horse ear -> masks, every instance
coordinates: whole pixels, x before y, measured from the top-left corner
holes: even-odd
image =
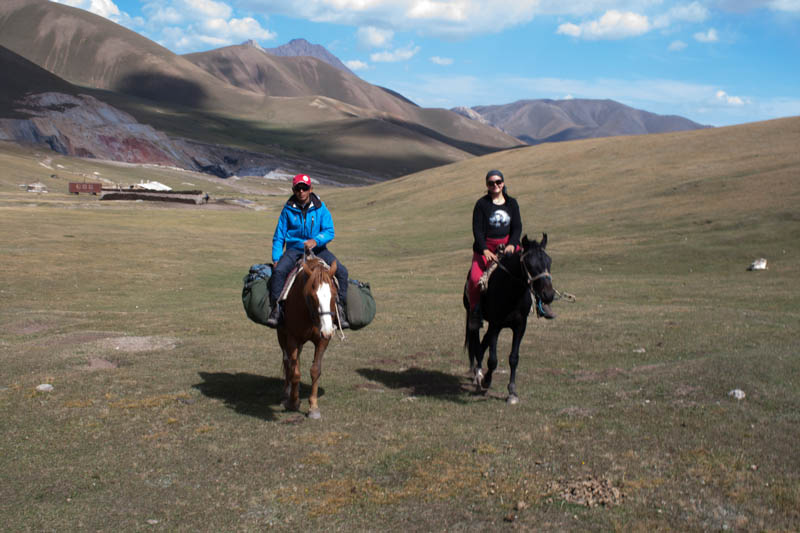
[[[302,265],[304,273],[305,271],[306,276],[310,277],[312,274],[312,272],[307,262],[303,262]]]
[[[333,276],[335,275],[337,268],[337,262],[338,261],[334,260],[331,265],[329,271],[330,275]]]
[[[543,233],[543,237],[541,242],[540,245],[541,249],[544,250],[547,244],[547,242],[548,238],[547,233]]]
[[[528,239],[527,234],[525,234],[522,238],[521,244],[523,249],[528,249],[530,244],[530,242]]]

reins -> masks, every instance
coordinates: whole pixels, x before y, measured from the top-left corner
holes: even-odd
[[[508,274],[513,279],[523,284],[528,286],[533,296],[536,297],[535,291],[533,287],[533,283],[538,280],[544,278],[549,278],[552,282],[552,276],[550,272],[546,270],[535,276],[531,275],[524,263],[525,257],[533,251],[529,250],[520,255],[520,264],[527,277],[527,282],[517,276],[501,263],[499,259],[496,262],[497,266]],[[576,296],[566,292],[562,293],[553,287],[556,296],[555,300],[565,300],[566,302],[573,303],[576,301]]]

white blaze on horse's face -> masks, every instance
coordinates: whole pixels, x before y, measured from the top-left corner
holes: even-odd
[[[324,282],[319,285],[316,295],[319,305],[320,326],[322,337],[329,338],[334,334],[334,328],[332,316],[333,309],[331,309],[332,293],[330,283]]]

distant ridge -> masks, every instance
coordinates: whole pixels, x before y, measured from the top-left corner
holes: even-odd
[[[313,44],[302,38],[296,38],[283,45],[273,48],[262,48],[265,52],[276,56],[285,57],[295,57],[302,56],[313,57],[329,64],[339,69],[355,75],[351,70],[334,55],[321,45]],[[251,40],[243,44],[261,48],[257,43]]]
[[[612,100],[578,99],[559,100],[538,99],[517,101],[509,104],[454,108],[453,111],[477,121],[489,124],[531,145],[542,143],[602,137],[697,130],[709,127],[679,116],[671,115],[660,115],[630,107]]]

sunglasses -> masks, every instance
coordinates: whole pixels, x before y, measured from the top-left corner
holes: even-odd
[[[296,191],[300,192],[300,191],[304,192],[310,190],[310,187],[306,185],[301,185],[303,184],[294,187],[295,192]]]
[[[494,186],[498,186],[504,183],[502,179],[497,179],[499,180],[491,180],[487,181],[487,186],[491,187]]]

